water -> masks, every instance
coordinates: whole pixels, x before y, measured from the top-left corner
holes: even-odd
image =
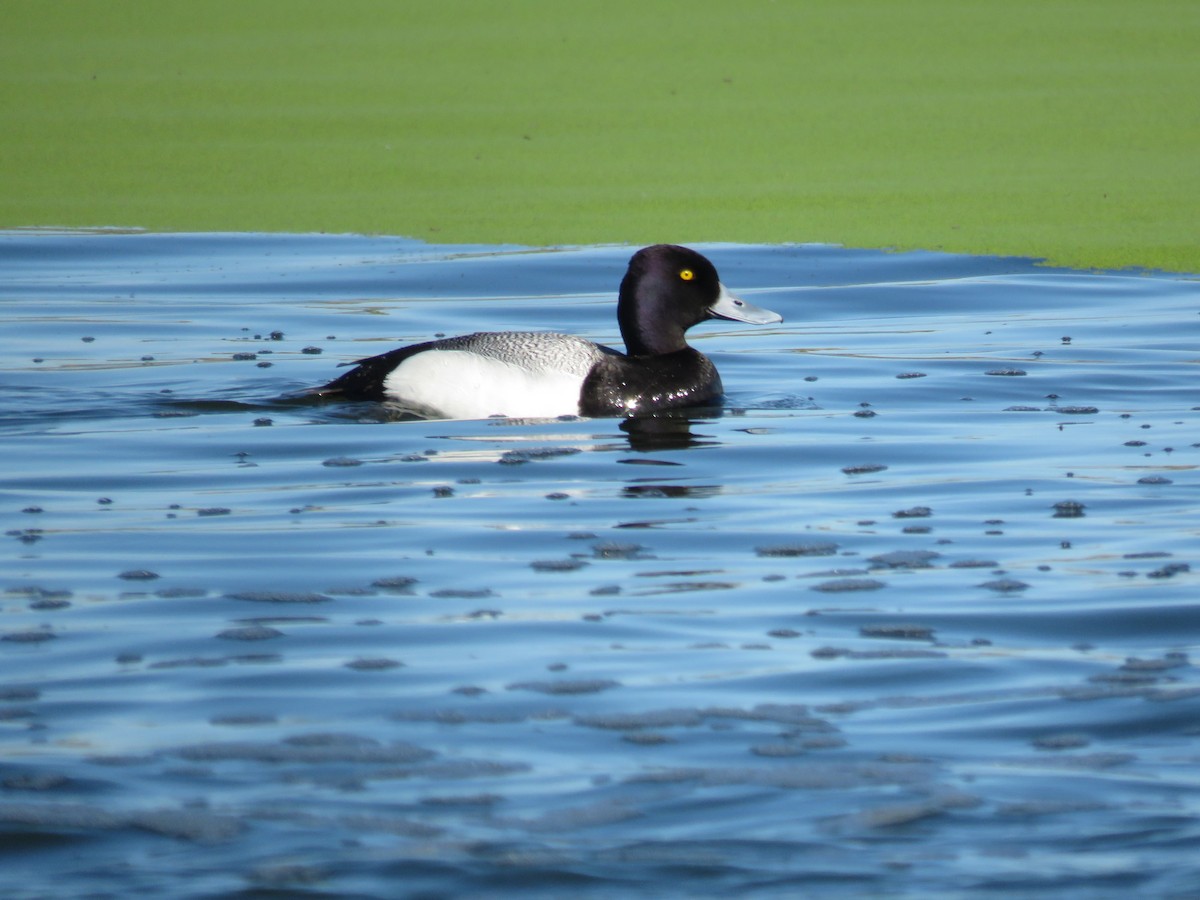
[[[1200,896],[1200,678],[1197,674],[1200,480],[1200,284],[1191,278],[1050,270],[1024,260],[853,251],[829,246],[704,246],[731,288],[787,317],[778,327],[707,323],[691,334],[719,366],[729,394],[722,415],[640,421],[389,421],[370,405],[311,404],[288,396],[333,377],[337,364],[444,332],[553,328],[618,345],[612,298],[631,248],[436,247],[393,237],[10,233],[0,236],[0,443],[5,537],[0,567],[0,884],[6,897],[303,895],[864,896]]]

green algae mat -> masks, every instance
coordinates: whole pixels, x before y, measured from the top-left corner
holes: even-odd
[[[126,226],[169,231],[341,231],[409,235],[433,241],[548,245],[619,242],[810,242],[1035,256],[1063,265],[1200,271],[1200,5],[1194,2],[1087,0],[743,2],[632,0],[440,0],[433,2],[258,0],[231,2],[6,0],[0,8],[0,226]]]

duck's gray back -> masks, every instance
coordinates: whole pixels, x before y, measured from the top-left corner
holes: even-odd
[[[436,342],[434,348],[440,350],[469,352],[521,367],[533,372],[565,372],[583,377],[587,375],[595,363],[605,356],[605,351],[594,343],[570,334],[537,332],[479,332]]]

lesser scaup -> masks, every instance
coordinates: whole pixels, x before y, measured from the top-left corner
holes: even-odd
[[[654,245],[635,252],[620,286],[617,316],[626,354],[568,334],[531,332],[482,332],[403,347],[357,362],[355,368],[315,391],[318,396],[377,401],[426,417],[452,418],[589,416],[620,416],[707,404],[722,396],[722,382],[712,362],[685,342],[686,330],[711,316],[760,325],[781,322],[781,315],[752,305],[727,292],[710,260],[690,249],[672,245]]]

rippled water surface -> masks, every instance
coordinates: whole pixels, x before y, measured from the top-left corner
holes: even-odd
[[[1198,896],[1200,882],[1200,320],[1200,283],[1190,278],[1049,270],[1024,260],[853,251],[830,246],[703,246],[730,287],[787,318],[781,326],[699,325],[692,341],[718,363],[729,395],[721,412],[650,420],[390,421],[370,404],[314,404],[288,396],[333,377],[337,364],[441,333],[512,329],[561,329],[618,346],[613,295],[632,248],[528,249],[433,246],[391,237],[14,233],[0,234],[0,519],[0,883],[5,897],[304,895],[741,896]]]

